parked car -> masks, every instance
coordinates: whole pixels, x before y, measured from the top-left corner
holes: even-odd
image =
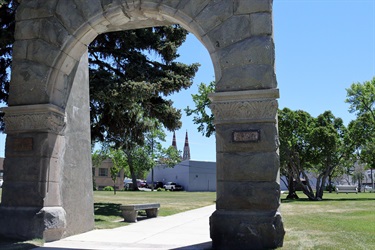
[[[137,181],[137,183],[138,187],[143,188],[148,188],[147,182],[145,181]]]
[[[374,191],[371,186],[364,186],[364,191],[367,192],[374,192]]]
[[[164,186],[165,190],[175,191],[179,191],[183,190],[183,187],[180,185],[174,182],[167,182]]]
[[[129,191],[133,190],[133,183],[132,182],[128,182],[124,184],[124,190]]]
[[[154,189],[163,188],[164,187],[164,183],[160,181],[156,181],[155,183],[154,181]],[[148,186],[150,189],[152,187],[152,183],[149,183]]]

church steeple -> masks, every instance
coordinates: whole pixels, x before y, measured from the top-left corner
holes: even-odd
[[[190,158],[190,150],[188,138],[188,132],[186,131],[185,141],[183,153],[183,157],[182,160],[189,160]]]
[[[174,131],[173,134],[172,146],[177,150],[176,136]]]

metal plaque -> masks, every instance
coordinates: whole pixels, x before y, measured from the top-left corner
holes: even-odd
[[[251,142],[259,142],[260,140],[260,131],[258,130],[247,130],[245,131],[233,131],[233,135],[232,133],[234,143],[235,142],[240,142],[244,143]]]
[[[32,151],[33,149],[33,138],[29,137],[27,138],[14,138],[11,142],[11,149],[16,152],[21,152]]]

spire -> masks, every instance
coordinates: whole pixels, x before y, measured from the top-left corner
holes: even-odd
[[[186,131],[185,141],[183,155],[183,159],[181,160],[190,160],[190,150],[188,138],[188,132]]]
[[[177,151],[177,146],[175,132],[173,132],[173,136],[172,145]]]

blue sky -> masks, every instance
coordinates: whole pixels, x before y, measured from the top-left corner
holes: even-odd
[[[276,70],[278,85],[280,91],[279,108],[287,107],[294,110],[302,109],[314,116],[317,116],[327,110],[331,110],[336,117],[341,117],[346,124],[355,118],[348,110],[348,106],[344,101],[346,97],[346,90],[352,83],[368,81],[375,77],[375,0],[274,0],[273,8],[274,24],[274,35],[276,51]],[[212,63],[207,51],[193,35],[189,35],[187,40],[180,49],[180,61],[187,63],[199,62],[201,66],[194,80],[194,85],[189,89],[181,92],[171,97],[174,101],[177,108],[183,109],[187,106],[194,106],[190,95],[196,93],[200,82],[208,83],[214,80],[214,73]],[[197,126],[192,122],[192,118],[184,114],[182,119],[183,125],[176,133],[178,150],[182,150],[186,131],[188,131],[192,160],[216,161],[215,140],[214,136],[207,138],[197,132]],[[0,135],[0,156],[4,157],[4,149],[5,135]],[[169,146],[172,141],[172,133],[167,133],[165,146]]]
[[[354,0],[350,1],[340,0],[274,0],[273,10],[274,22],[274,36],[276,51],[276,70],[278,85],[280,91],[279,108],[287,107],[293,110],[305,110],[315,117],[327,110],[331,110],[336,117],[341,117],[346,125],[356,117],[348,112],[348,104],[344,103],[346,96],[346,90],[352,83],[368,81],[375,77],[375,0]],[[207,83],[215,79],[211,60],[205,49],[192,34],[180,49],[181,61],[188,63],[198,62],[202,65],[194,81],[194,86],[187,91],[181,92],[173,97],[176,106],[182,109],[188,105],[193,106],[191,99],[191,94],[196,93],[198,84],[202,82]],[[216,161],[215,138],[206,138],[197,132],[196,126],[191,122],[192,118],[183,116],[183,128],[176,132],[178,150],[183,150],[185,132],[188,131],[192,159],[199,160]],[[166,146],[172,142],[172,133],[168,133]]]

